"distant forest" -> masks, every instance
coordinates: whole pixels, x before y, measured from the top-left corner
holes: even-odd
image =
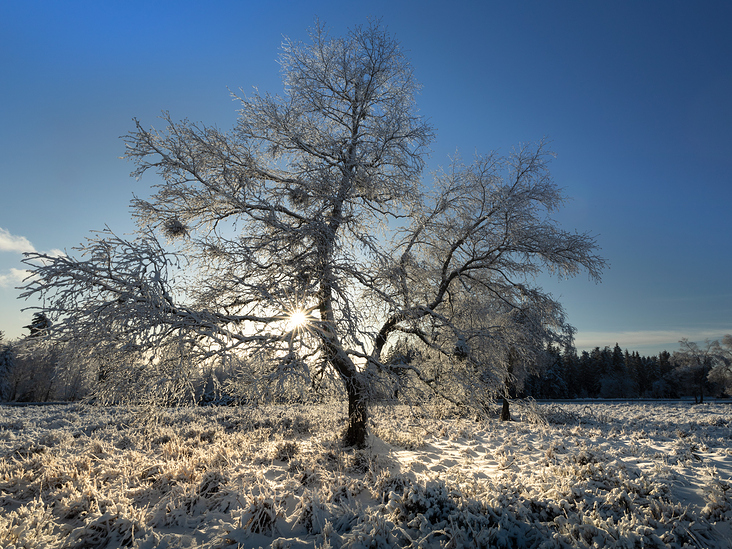
[[[711,357],[700,356],[700,360],[688,360],[687,355],[678,351],[673,354],[663,350],[658,356],[642,356],[638,353],[621,349],[617,343],[612,349],[608,346],[579,354],[572,348],[562,351],[550,345],[547,351],[548,361],[545,367],[538,369],[540,373],[527,376],[522,384],[518,383],[513,389],[513,396],[540,399],[613,398],[627,399],[636,398],[672,398],[693,397],[698,401],[707,396],[725,396],[725,383],[709,379],[709,373],[713,367]]]
[[[732,336],[727,335],[721,345],[715,341],[702,346],[682,339],[678,350],[648,357],[622,349],[617,345],[579,353],[573,348],[560,349],[553,345],[548,345],[541,364],[517,367],[508,383],[508,395],[512,398],[557,399],[597,398],[616,399],[650,398],[655,399],[693,398],[697,402],[703,402],[706,397],[728,397],[732,391]],[[82,400],[92,395],[98,386],[101,374],[98,368],[69,359],[61,345],[47,343],[43,337],[49,323],[40,313],[29,328],[31,335],[13,342],[4,340],[0,331],[0,401],[35,402]],[[236,376],[232,368],[218,368],[188,372],[186,382],[191,388],[192,401],[200,403],[233,403],[238,399],[227,390],[227,381]]]

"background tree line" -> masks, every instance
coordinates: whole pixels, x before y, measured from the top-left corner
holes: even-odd
[[[570,346],[561,349],[549,343],[540,363],[515,370],[509,385],[509,395],[514,398],[556,399],[607,398],[629,399],[638,398],[666,399],[693,397],[698,403],[708,396],[723,397],[732,395],[732,335],[727,335],[720,341],[706,341],[701,345],[684,339],[673,352],[663,351],[657,355],[643,356],[636,351],[622,350],[618,344],[581,352]],[[71,401],[82,400],[96,394],[104,382],[105,366],[97,360],[82,360],[72,344],[52,343],[43,337],[49,321],[42,313],[37,313],[28,327],[31,335],[14,341],[6,341],[0,331],[0,400],[22,402]],[[186,375],[175,379],[160,374],[153,386],[161,393],[170,393],[167,403],[230,404],[247,400],[247,394],[260,401],[286,401],[290,398],[285,387],[274,386],[263,393],[261,385],[252,384],[248,393],[240,372],[253,366],[231,358],[228,363],[220,361],[204,367],[190,366]],[[412,362],[420,360],[420,352],[401,341],[389,354],[392,361]],[[182,383],[189,387],[182,399],[178,392]],[[171,352],[171,358],[179,362],[182,358]],[[320,395],[327,398],[327,391]]]
[[[537,369],[512,390],[513,395],[523,397],[529,396],[538,399],[613,398],[671,398],[694,397],[695,401],[702,402],[706,396],[727,396],[731,393],[730,360],[732,353],[732,336],[726,335],[721,342],[708,340],[699,344],[684,339],[679,342],[679,349],[669,352],[665,350],[654,356],[643,356],[635,351],[624,350],[617,344],[612,348],[608,346],[578,353],[572,346],[561,350],[551,344],[547,347],[545,367]]]

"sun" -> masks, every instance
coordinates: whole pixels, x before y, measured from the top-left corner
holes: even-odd
[[[298,309],[290,313],[288,317],[288,331],[290,331],[304,328],[308,324],[309,320],[307,313],[303,311]]]

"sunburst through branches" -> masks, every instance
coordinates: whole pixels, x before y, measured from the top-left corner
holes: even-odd
[[[308,314],[304,311],[300,309],[296,309],[289,314],[287,318],[287,331],[297,331],[305,329],[309,325],[310,321]]]

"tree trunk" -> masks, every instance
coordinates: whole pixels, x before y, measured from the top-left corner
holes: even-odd
[[[367,426],[368,414],[368,410],[366,401],[361,383],[353,379],[351,383],[347,383],[348,389],[348,426],[344,434],[343,440],[345,445],[358,448],[366,447],[368,434]]]
[[[502,405],[502,409],[500,417],[501,422],[502,421],[509,421],[512,419],[511,418],[509,410],[509,403],[506,397],[503,397]]]
[[[342,221],[341,215],[345,197],[351,186],[351,178],[344,175],[339,193],[331,214],[324,222],[326,229],[317,243],[319,262],[322,268],[319,274],[320,282],[318,293],[318,308],[321,318],[320,335],[325,355],[344,383],[348,397],[348,426],[343,436],[344,445],[361,448],[367,445],[367,421],[368,417],[367,402],[367,392],[359,372],[352,360],[343,349],[337,333],[332,296],[334,281],[331,266],[333,249],[335,248],[335,239]]]
[[[367,421],[368,417],[367,400],[367,391],[360,373],[351,359],[342,348],[334,329],[335,323],[331,302],[331,286],[324,284],[321,288],[321,294],[322,298],[319,307],[321,317],[324,321],[321,325],[320,335],[325,355],[330,363],[339,375],[345,387],[348,397],[348,426],[344,434],[343,441],[345,445],[353,447],[365,447],[367,443]]]

